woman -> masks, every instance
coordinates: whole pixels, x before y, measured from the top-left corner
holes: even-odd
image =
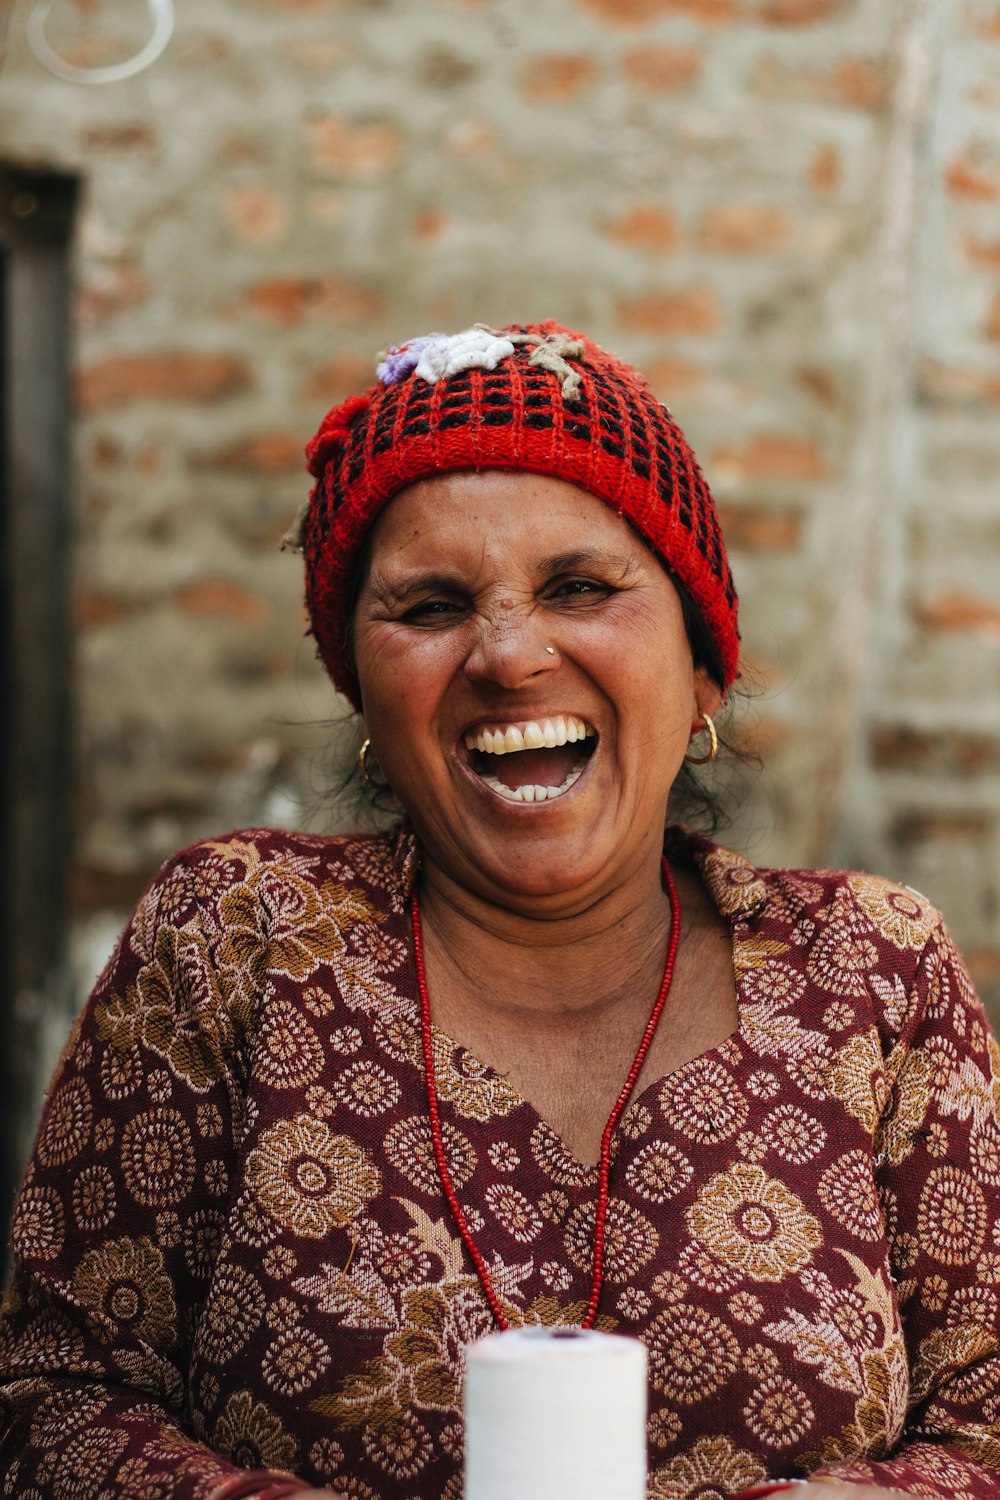
[[[741,1491],[808,1475],[851,1496],[890,1489],[955,1497],[1000,1495],[997,1205],[1000,1198],[1000,1090],[995,1043],[941,921],[921,897],[864,875],[760,870],[698,836],[662,827],[682,762],[715,753],[714,714],[737,672],[736,602],[710,495],[682,434],[636,374],[584,338],[545,325],[416,340],[386,355],[375,387],[331,412],[309,451],[316,487],[301,531],[314,636],[335,683],[364,715],[363,773],[393,789],[407,821],[383,837],[321,838],[254,830],[190,848],[167,865],[135,914],[71,1039],[50,1097],[13,1224],[17,1265],[3,1321],[6,1495],[238,1500],[331,1490],[352,1500],[456,1500],[461,1488],[463,1346],[508,1323],[585,1324],[642,1337],[650,1352],[650,1493],[656,1500]]]

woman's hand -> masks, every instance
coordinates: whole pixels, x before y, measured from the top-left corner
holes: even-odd
[[[333,1492],[327,1489],[317,1490],[310,1488],[305,1488],[293,1492],[286,1496],[284,1500],[345,1500],[339,1492]]]
[[[912,1495],[893,1489],[859,1483],[814,1481],[801,1485],[796,1485],[794,1489],[784,1493],[788,1500],[913,1500]]]

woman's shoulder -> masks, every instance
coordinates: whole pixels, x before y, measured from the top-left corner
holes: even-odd
[[[784,924],[808,921],[814,926],[833,927],[860,937],[865,929],[902,950],[920,952],[942,925],[942,915],[924,894],[910,886],[879,875],[855,869],[758,865],[741,852],[724,847],[708,837],[683,830],[671,830],[667,849],[686,853],[697,867],[708,890],[723,915],[752,917]]]
[[[407,894],[413,882],[417,855],[412,834],[404,824],[378,833],[318,834],[279,828],[250,826],[196,841],[167,858],[154,878],[148,895],[158,899],[166,889],[177,895],[186,887],[192,897],[217,897],[221,891],[237,887],[268,888],[282,882],[316,889],[370,887],[386,892]]]

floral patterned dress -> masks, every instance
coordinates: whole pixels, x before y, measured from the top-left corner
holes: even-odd
[[[31,1500],[207,1500],[217,1488],[247,1496],[284,1471],[357,1500],[457,1500],[461,1490],[463,1350],[492,1320],[446,1206],[430,1151],[407,903],[419,857],[403,828],[378,838],[327,839],[256,830],[195,846],[168,863],[138,908],[66,1047],[12,1220],[16,1267],[0,1321],[0,1494]],[[1000,1496],[1000,1058],[972,988],[937,915],[920,896],[866,875],[758,869],[703,839],[672,834],[670,858],[695,863],[732,936],[740,1025],[723,1043],[642,1091],[615,1133],[602,1328],[639,1336],[650,1351],[650,1500],[732,1494],[765,1478],[811,1472],[959,1500]],[[498,1073],[438,1032],[434,1044],[445,1142],[456,1187],[512,1323],[576,1323],[585,1307],[592,1253],[595,1177]]]

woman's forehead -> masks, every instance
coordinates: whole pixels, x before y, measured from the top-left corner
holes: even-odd
[[[512,556],[535,565],[543,559],[563,559],[568,569],[598,552],[626,566],[652,556],[630,527],[599,498],[565,480],[523,472],[490,471],[448,474],[421,480],[399,492],[380,514],[370,538],[369,565],[376,570],[423,563],[431,554],[436,564],[468,565],[470,561]]]

